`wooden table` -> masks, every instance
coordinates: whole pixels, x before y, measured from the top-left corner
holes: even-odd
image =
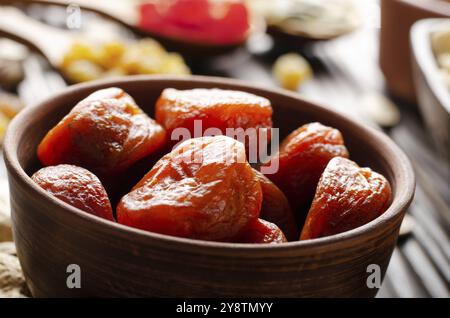
[[[391,260],[379,297],[450,297],[450,164],[441,160],[434,148],[429,135],[422,122],[416,105],[408,104],[395,100],[401,111],[402,119],[398,125],[386,131],[410,157],[416,170],[417,182],[416,196],[408,214],[414,222],[411,233],[401,238]],[[314,79],[304,85],[299,91],[301,95],[352,116],[361,117],[360,101],[362,96],[373,91],[384,92],[383,77],[379,69],[377,60],[378,46],[378,29],[369,27],[350,35],[325,43],[315,43],[303,47],[301,51],[313,64],[315,75]],[[265,51],[264,45],[267,38],[260,38],[247,48],[241,49],[229,55],[194,68],[194,73],[199,74],[234,77],[262,85],[275,85],[270,69],[277,53]],[[26,103],[34,103],[64,88],[65,84],[59,75],[49,69],[41,59],[34,55],[29,57],[25,64],[26,79],[19,88],[19,94]],[[0,172],[0,178],[6,177],[3,166]]]

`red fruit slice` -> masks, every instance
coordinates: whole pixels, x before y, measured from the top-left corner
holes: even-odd
[[[141,4],[139,8],[140,15],[139,26],[144,30],[165,36],[189,42],[194,42],[202,44],[217,44],[226,45],[239,44],[245,40],[249,27],[248,11],[243,1],[233,0],[212,1],[204,0],[179,0],[171,1],[163,0],[161,1],[154,1]]]

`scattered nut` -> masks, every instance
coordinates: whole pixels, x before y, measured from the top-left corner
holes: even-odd
[[[273,69],[273,73],[275,77],[283,88],[296,91],[303,82],[308,79],[312,77],[312,70],[309,64],[303,57],[298,54],[294,53],[289,53],[281,56],[277,59],[274,65]]]

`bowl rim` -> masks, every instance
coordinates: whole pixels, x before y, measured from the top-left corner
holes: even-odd
[[[7,129],[4,141],[4,158],[8,172],[8,178],[18,180],[30,190],[41,197],[46,201],[55,205],[76,217],[89,221],[98,226],[107,227],[124,235],[132,235],[136,237],[136,242],[146,238],[164,243],[181,244],[193,248],[200,247],[223,251],[231,250],[246,253],[252,251],[283,251],[288,252],[299,248],[303,249],[316,248],[338,243],[347,243],[357,239],[366,233],[373,233],[393,221],[402,214],[413,199],[415,187],[415,178],[412,166],[408,158],[400,148],[385,134],[373,128],[364,125],[347,116],[304,98],[298,94],[282,89],[253,85],[240,80],[207,76],[185,76],[181,77],[162,75],[138,75],[94,81],[70,86],[58,93],[27,107],[14,118]],[[60,99],[84,90],[96,90],[101,88],[141,82],[162,82],[194,83],[200,86],[205,83],[229,86],[244,90],[261,90],[271,94],[280,95],[297,100],[319,111],[324,112],[364,132],[380,142],[383,148],[388,151],[395,162],[394,179],[404,181],[401,185],[397,184],[396,192],[388,209],[382,215],[368,223],[355,229],[334,235],[310,240],[289,242],[282,244],[252,244],[217,242],[176,237],[142,230],[106,220],[83,211],[57,199],[33,182],[31,178],[19,164],[17,152],[19,145],[18,138],[34,113],[40,110],[53,99]]]

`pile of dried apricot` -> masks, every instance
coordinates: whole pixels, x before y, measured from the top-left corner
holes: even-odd
[[[366,224],[386,211],[391,201],[391,189],[388,181],[381,175],[368,168],[361,168],[351,160],[342,135],[338,130],[318,123],[311,123],[300,127],[285,138],[278,150],[264,162],[249,162],[248,150],[253,147],[266,148],[271,141],[272,108],[269,100],[249,93],[217,89],[164,90],[156,104],[156,121],[149,117],[126,92],[118,88],[110,88],[95,92],[78,103],[42,140],[37,149],[38,158],[44,167],[32,175],[32,179],[42,188],[59,199],[86,212],[105,219],[142,230],[185,238],[237,243],[264,243],[277,244],[289,241],[312,239],[344,232]],[[137,164],[145,167],[147,173],[133,187],[127,188],[125,180],[135,173]],[[263,175],[264,167],[273,166],[278,168],[274,173]],[[236,131],[253,132],[242,141]],[[267,134],[265,139],[260,138],[262,130]],[[170,149],[181,136],[183,140]]]

